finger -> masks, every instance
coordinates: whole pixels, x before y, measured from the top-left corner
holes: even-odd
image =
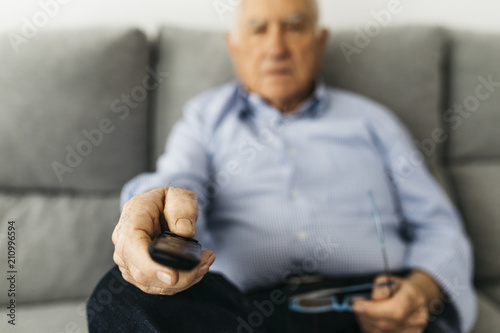
[[[153,287],[168,288],[172,286],[173,282],[177,277],[177,270],[159,264],[152,260],[148,251],[148,247],[151,243],[151,239],[147,233],[141,230],[134,230],[133,232],[129,232],[123,236],[128,241],[119,243],[117,251],[118,253],[122,253],[121,258],[134,280],[138,283],[144,285],[149,285]]]
[[[203,253],[204,258],[201,262],[198,268],[196,268],[189,272],[185,271],[179,271],[176,276],[178,276],[177,281],[172,287],[166,288],[156,287],[152,287],[148,285],[144,285],[138,284],[138,287],[142,290],[151,293],[166,295],[173,295],[189,288],[195,284],[202,280],[202,279],[208,271],[210,266],[212,265],[215,259],[215,255],[210,251],[203,251],[206,253]]]
[[[373,326],[358,319],[358,325],[360,328],[362,333],[369,333],[374,331],[376,329]]]
[[[413,328],[409,327],[411,328],[407,328],[401,331],[401,333],[421,333],[423,332],[423,328]]]
[[[422,304],[415,302],[413,302],[413,297],[405,283],[396,291],[396,292],[392,298],[385,300],[376,301],[359,299],[354,301],[353,304],[354,311],[358,314],[380,319],[386,319],[394,321],[401,322],[408,320],[408,317],[419,308]]]
[[[382,275],[378,275],[374,280],[374,284],[381,284],[390,281],[396,281],[396,285],[387,286],[373,287],[371,296],[372,300],[380,300],[389,298],[389,297],[397,291],[398,287],[398,278],[397,278],[393,276]]]
[[[198,215],[198,205],[196,197],[194,193],[188,190],[170,187],[168,189],[165,200],[164,214],[170,231],[176,234],[186,237],[193,237],[195,233],[195,225]]]
[[[358,324],[363,328],[363,332],[396,332],[400,333],[405,332],[423,332],[427,324],[428,319],[426,307],[422,307],[410,316],[409,320],[400,322],[388,319],[374,318],[363,314],[357,315]]]
[[[399,306],[395,304],[391,299],[384,301],[375,301],[377,302],[362,299],[358,299],[353,302],[353,308],[355,313],[359,316],[365,318],[370,318],[376,321],[384,320],[397,321],[406,321],[410,314],[406,306]]]
[[[209,250],[204,250],[202,253],[202,257],[199,264],[191,270],[187,271],[178,271],[178,273],[172,281],[172,286],[179,288],[183,288],[186,286],[191,286],[197,278],[202,278],[208,271],[210,266],[212,265],[215,260],[215,256],[213,252]]]
[[[189,288],[195,284],[201,281],[208,271],[210,266],[212,265],[215,260],[215,255],[210,251],[204,251],[204,255],[206,259],[203,259],[199,266],[198,270],[194,269],[192,270],[197,273],[194,275],[194,279],[191,279],[193,274],[183,274],[186,272],[179,272],[179,282],[171,289],[167,290],[164,294],[172,295],[176,293],[180,292]],[[180,281],[184,280],[184,282]]]
[[[428,323],[429,318],[429,314],[427,308],[423,307],[419,308],[414,314],[411,315],[408,321],[408,325],[412,327],[425,327]]]
[[[181,270],[177,270],[169,267],[161,266],[163,268],[163,272],[158,273],[160,274],[164,273],[168,274],[169,281],[167,285],[180,290],[184,290],[201,280],[215,260],[215,255],[212,251],[208,250],[202,251],[202,256],[198,265],[192,269],[188,271]],[[159,279],[163,282],[166,282],[165,279]],[[157,287],[166,287],[161,284]]]
[[[118,267],[125,267],[125,263],[124,261],[118,253],[117,251],[114,251],[113,258],[114,261]]]
[[[148,247],[151,243],[153,238],[160,232],[160,216],[162,213],[167,188],[153,190],[136,196],[127,202],[120,217],[120,220],[113,234],[113,241],[115,244],[115,254],[114,258],[117,265],[126,267],[135,283],[142,284],[152,283],[152,287],[165,287],[165,283],[168,284],[175,271],[167,268],[158,264],[152,260],[149,254]]]
[[[158,287],[153,287],[146,285],[138,283],[132,276],[127,268],[119,266],[120,271],[124,280],[134,286],[140,289],[144,292],[152,294],[156,294],[161,292]]]
[[[127,272],[129,271],[121,270],[124,280],[131,284],[132,285],[138,288],[142,291],[146,293],[151,294],[171,295],[177,292],[174,288],[168,288],[154,287],[149,285],[145,285],[141,284],[134,280],[132,276]]]
[[[118,236],[121,228],[121,224],[119,222],[115,227],[112,234],[112,241],[114,245],[116,245],[118,240]]]
[[[162,212],[164,208],[165,198],[169,188],[160,188],[137,195],[126,203],[121,214],[119,222],[116,228],[113,237],[115,237],[114,241],[119,242],[119,240],[126,231],[130,229],[136,230],[139,229],[147,232],[152,239],[160,233],[161,228],[160,221],[163,216]]]
[[[403,324],[405,323],[400,323],[395,321],[384,319],[379,319],[361,315],[358,315],[358,322],[362,323],[362,326],[366,328],[366,331],[371,332],[397,332],[399,333],[408,326]]]
[[[209,270],[211,265],[213,264],[216,258],[214,253],[211,251],[206,250],[204,251],[203,252],[203,256],[207,258],[206,259],[203,264],[201,264],[199,269],[198,270],[195,279],[200,279],[204,277]]]

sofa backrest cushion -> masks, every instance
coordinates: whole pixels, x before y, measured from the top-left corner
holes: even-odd
[[[154,128],[153,151],[151,162],[153,166],[158,157],[163,153],[168,134],[177,121],[181,118],[183,109],[187,101],[206,90],[225,83],[234,78],[234,74],[229,56],[226,50],[222,33],[210,31],[189,30],[181,28],[165,27],[160,30],[158,42],[158,70],[169,74],[166,79],[155,93],[153,118]]]
[[[451,45],[451,62],[450,67],[451,77],[450,102],[445,114],[450,133],[449,152],[449,163],[460,207],[465,218],[467,228],[475,247],[476,275],[477,282],[488,281],[500,278],[500,263],[498,259],[500,247],[500,131],[497,127],[500,123],[500,35],[458,31],[454,31],[450,33]]]
[[[125,181],[146,168],[147,162],[146,141],[147,97],[144,93],[144,79],[148,74],[148,46],[146,37],[142,32],[132,29],[94,29],[87,31],[43,31],[14,50],[8,33],[0,39],[0,120],[0,159],[3,163],[0,169],[0,186],[7,188],[93,190],[118,191]]]

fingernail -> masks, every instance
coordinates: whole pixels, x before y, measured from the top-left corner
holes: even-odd
[[[179,232],[186,234],[188,234],[192,233],[193,227],[192,223],[189,219],[183,218],[181,218],[177,220],[175,224],[176,228],[176,231]]]
[[[167,284],[171,285],[172,278],[171,277],[169,274],[162,272],[158,272],[157,275],[158,279],[163,282]]]

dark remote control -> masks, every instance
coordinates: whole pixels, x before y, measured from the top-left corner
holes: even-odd
[[[172,268],[182,270],[191,270],[199,264],[201,259],[201,252],[202,246],[196,239],[179,236],[169,231],[164,231],[157,237],[149,247],[149,252],[153,260],[159,263]]]

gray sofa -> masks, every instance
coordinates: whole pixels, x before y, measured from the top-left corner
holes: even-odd
[[[219,32],[191,31],[164,26],[158,38],[151,42],[140,30],[130,29],[41,32],[14,51],[5,31],[0,41],[0,267],[2,274],[0,281],[0,332],[86,332],[85,300],[101,276],[113,265],[111,232],[119,217],[119,193],[123,184],[139,172],[152,169],[172,126],[181,115],[183,105],[191,97],[213,86],[227,82],[234,76]],[[479,301],[479,316],[474,332],[500,332],[500,151],[500,87],[495,83],[500,81],[500,36],[448,30],[435,27],[399,27],[383,29],[379,35],[359,37],[355,31],[333,31],[322,74],[327,84],[359,92],[389,106],[409,128],[433,173],[459,207],[474,245],[476,265],[475,278]],[[15,221],[16,235],[15,254],[16,326],[7,324],[10,283],[7,278],[8,221]],[[110,293],[101,295],[100,304],[93,304],[95,312],[114,296]],[[413,163],[423,163],[416,157]]]

